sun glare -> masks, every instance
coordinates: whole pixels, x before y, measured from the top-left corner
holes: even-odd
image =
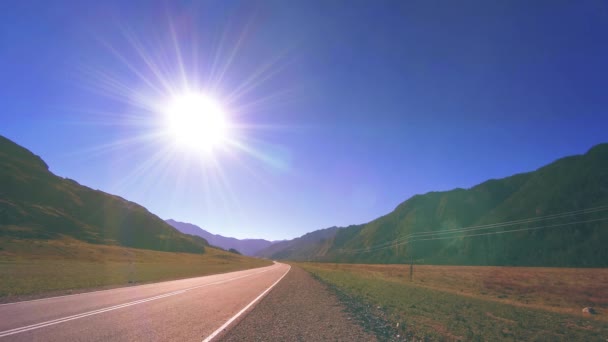
[[[199,151],[209,152],[219,147],[227,141],[229,133],[229,125],[227,121],[226,114],[220,104],[212,98],[202,93],[192,92],[173,97],[169,102],[165,110],[166,123],[168,131],[173,141],[182,146]]]

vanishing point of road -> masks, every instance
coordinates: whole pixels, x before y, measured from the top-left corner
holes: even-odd
[[[0,305],[0,340],[14,341],[208,341],[220,333],[252,306],[286,275],[290,268],[288,264],[276,263],[270,266],[222,274],[101,291]]]

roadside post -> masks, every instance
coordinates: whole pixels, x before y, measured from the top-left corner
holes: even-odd
[[[410,282],[414,281],[413,280],[413,276],[414,262],[413,255],[411,255],[410,258]]]

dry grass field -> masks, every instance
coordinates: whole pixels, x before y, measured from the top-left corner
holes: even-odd
[[[577,314],[581,312],[582,307],[592,306],[600,313],[597,317],[608,320],[608,269],[543,268],[511,267],[442,266],[426,265],[415,265],[411,284],[444,291],[517,305],[541,308],[547,310]],[[359,274],[394,281],[410,283],[409,279],[410,265],[362,265],[328,264],[327,267],[350,271]]]
[[[78,292],[84,289],[95,289],[146,283],[214,274],[270,265],[270,261],[247,257],[208,247],[204,254],[163,252],[114,246],[89,244],[74,240],[34,240],[2,239],[0,243],[0,302],[6,302],[39,296]]]
[[[305,263],[300,265],[324,281],[335,286],[338,290],[384,309],[395,324],[399,323],[404,335],[443,340],[566,340],[606,341],[608,337],[608,269],[535,268],[517,267],[483,267],[418,265],[414,267],[413,280],[409,278],[409,265],[365,265]],[[581,309],[590,305],[598,311],[597,315],[583,314]]]

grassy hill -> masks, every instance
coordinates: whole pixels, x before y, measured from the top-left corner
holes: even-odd
[[[74,181],[56,176],[49,171],[47,165],[37,156],[0,135],[0,279],[0,303],[45,296],[66,294],[96,289],[207,275],[270,265],[270,261],[251,258],[210,247],[205,239],[180,232],[140,205],[112,195],[80,185]]]
[[[334,227],[324,229],[315,231],[304,235],[296,239],[278,242],[258,252],[257,255],[263,257],[275,259],[294,259],[305,260],[313,257],[313,256],[325,253],[335,235],[339,228]]]
[[[209,247],[202,253],[167,252],[110,245],[92,244],[69,238],[47,240],[27,239],[0,239],[0,273],[3,277],[0,283],[0,303],[43,297],[83,292],[93,289],[108,288],[143,284],[153,282],[209,275],[271,265],[271,261],[247,257]]]
[[[59,177],[51,173],[43,160],[26,149],[1,136],[0,137],[0,239],[61,239],[67,237],[93,244],[113,245],[162,251],[198,253],[204,253],[207,242],[201,237],[183,234],[143,207],[125,199],[83,186],[72,180]]]
[[[283,259],[370,263],[402,263],[414,259],[428,263],[443,264],[545,266],[608,267],[608,220],[608,211],[544,218],[549,215],[608,205],[608,143],[594,146],[586,154],[563,158],[535,171],[496,180],[490,180],[468,189],[459,189],[414,196],[401,204],[392,212],[369,223],[338,229],[320,239],[303,243],[294,240],[284,243],[285,248],[261,251],[258,255]],[[450,230],[534,218],[536,222],[523,222],[507,226],[460,232]],[[515,232],[501,233],[509,230],[519,230]],[[491,235],[483,233],[496,232]]]

